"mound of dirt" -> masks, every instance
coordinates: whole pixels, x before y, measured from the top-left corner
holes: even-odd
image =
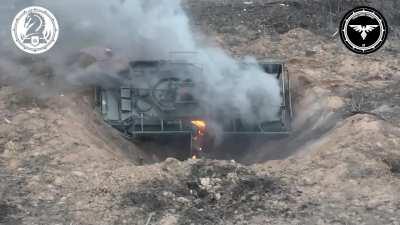
[[[399,206],[400,200],[397,196],[400,182],[396,168],[400,154],[398,150],[399,146],[400,129],[388,123],[370,115],[358,115],[349,118],[342,122],[334,129],[317,141],[308,144],[301,154],[294,156],[287,160],[271,162],[259,166],[267,172],[279,177],[283,176],[292,181],[301,191],[303,196],[318,202],[318,206],[309,218],[314,223],[324,217],[324,223],[331,224],[355,224],[359,223],[376,224],[395,224],[398,220]],[[328,216],[332,211],[338,214]]]
[[[261,59],[267,57],[286,58],[294,88],[296,116],[292,135],[288,139],[255,146],[243,161],[258,165],[244,166],[233,161],[193,160],[182,162],[172,159],[156,164],[157,159],[138,148],[102,122],[94,111],[88,92],[60,93],[44,98],[25,90],[3,84],[0,88],[0,224],[160,224],[164,225],[233,224],[397,224],[400,219],[400,151],[400,94],[398,88],[400,79],[398,51],[400,44],[394,31],[384,48],[369,56],[354,55],[344,48],[337,36],[322,35],[323,15],[310,15],[320,7],[327,9],[325,4],[307,5],[317,1],[186,1],[188,8],[203,29],[215,35],[215,39],[230,52],[239,56],[254,55]],[[390,0],[381,5],[391,21],[396,17],[392,12],[398,5]],[[299,15],[310,16],[310,20],[300,20]],[[346,7],[354,3],[343,1]]]

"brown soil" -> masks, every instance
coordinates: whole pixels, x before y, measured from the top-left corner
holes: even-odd
[[[277,4],[270,1],[253,1],[251,8],[240,1],[193,1],[188,1],[187,8],[193,12],[193,23],[214,37],[216,42],[237,56],[254,55],[259,58],[276,57],[287,59],[288,68],[294,83],[296,110],[293,135],[285,140],[255,145],[243,161],[256,164],[244,166],[233,161],[193,160],[182,162],[172,159],[157,164],[157,156],[148,154],[123,138],[115,131],[103,123],[93,109],[89,92],[57,94],[49,98],[40,98],[19,88],[4,85],[0,87],[0,224],[141,224],[185,225],[192,224],[256,224],[400,224],[400,93],[398,88],[400,80],[399,43],[395,25],[389,40],[379,52],[366,56],[354,55],[344,48],[337,36],[325,35],[316,22],[326,23],[318,13],[311,21],[300,20],[291,9],[298,9],[299,15],[308,15],[319,7],[310,1],[281,1]],[[242,24],[235,15],[244,8],[252,13],[246,21],[267,21],[268,28],[259,33],[257,23]],[[396,18],[389,5],[399,12],[395,1],[389,1],[381,6],[391,20]],[[278,24],[288,24],[287,28]]]

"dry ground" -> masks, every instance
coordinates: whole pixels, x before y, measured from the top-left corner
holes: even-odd
[[[172,159],[156,164],[143,164],[156,161],[122,138],[102,122],[93,111],[88,93],[67,93],[44,99],[33,97],[29,92],[6,86],[0,87],[0,224],[97,224],[164,224],[211,224],[347,224],[400,224],[400,82],[399,41],[395,27],[389,41],[381,51],[368,56],[355,55],[346,50],[332,31],[328,36],[312,20],[303,24],[295,17],[291,19],[292,11],[279,7],[293,7],[307,11],[319,6],[306,2],[286,1],[264,6],[269,1],[254,1],[250,6],[240,1],[189,1],[188,7],[193,13],[194,27],[199,27],[227,50],[238,56],[250,54],[259,58],[277,57],[286,59],[294,83],[296,110],[293,135],[286,142],[254,147],[254,151],[245,160],[256,164],[247,167],[231,161],[193,160],[182,162]],[[249,19],[231,20],[239,13],[254,12]],[[261,31],[254,18],[264,21],[267,28]],[[276,13],[276,21],[268,17],[268,9]],[[290,25],[281,29],[278,21]],[[316,14],[315,20],[324,23]],[[272,158],[280,159],[264,162]]]

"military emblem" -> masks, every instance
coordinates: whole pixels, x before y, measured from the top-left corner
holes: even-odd
[[[24,9],[18,13],[13,22],[11,31],[13,39],[17,46],[19,48],[23,51],[32,54],[40,54],[45,52],[52,48],[56,42],[58,38],[59,32],[59,26],[57,21],[54,15],[48,10],[42,7],[33,6]]]
[[[386,40],[388,32],[388,28],[387,23],[385,19],[380,12],[370,7],[357,7],[346,14],[342,21],[340,25],[340,30],[341,38],[346,47],[352,51],[359,54],[368,54],[377,51],[381,47],[382,47]]]

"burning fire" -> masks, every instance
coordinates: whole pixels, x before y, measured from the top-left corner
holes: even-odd
[[[207,125],[205,121],[199,120],[194,120],[196,121],[192,121],[190,122],[198,128],[199,135],[202,135],[203,136],[205,132]]]
[[[194,143],[194,149],[196,149],[196,151],[194,152],[192,152],[192,159],[197,159],[198,157],[197,153],[198,155],[202,150],[203,152],[204,139],[207,126],[207,124],[205,121],[199,120],[195,120],[190,122],[197,128],[196,133],[192,138],[193,138]]]

